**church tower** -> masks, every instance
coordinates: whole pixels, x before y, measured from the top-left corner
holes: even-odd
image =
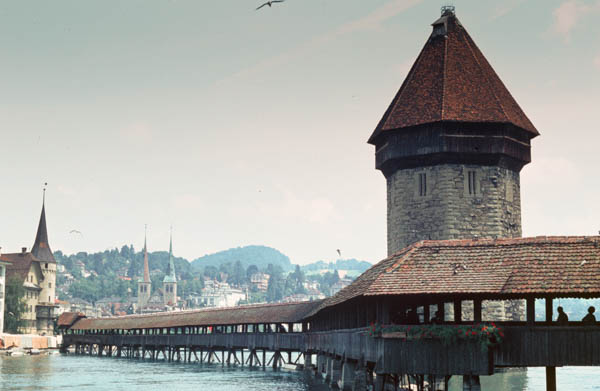
[[[142,310],[147,304],[150,298],[151,294],[151,283],[149,271],[148,255],[147,250],[146,232],[145,230],[144,249],[144,259],[143,278],[138,281],[138,301],[137,299],[138,312],[142,312]]]
[[[388,254],[390,255],[419,240],[438,239],[521,237],[520,169],[531,161],[530,140],[539,134],[497,75],[455,15],[454,7],[443,7],[441,17],[433,23],[433,30],[403,83],[368,141],[376,147],[376,168],[382,171],[387,181],[387,202]]]
[[[49,244],[45,212],[45,194],[46,190],[44,187],[43,194],[43,200],[41,213],[35,240],[30,252],[36,257],[39,262],[43,277],[43,279],[40,283],[40,287],[39,298],[36,307],[36,324],[37,332],[42,335],[54,335],[54,322],[55,318],[54,309],[57,307],[55,303],[56,295],[56,276],[57,264]]]
[[[169,251],[169,262],[167,271],[163,281],[164,300],[164,304],[170,306],[177,306],[177,281],[176,277],[173,257],[172,244],[172,230],[171,228]]]

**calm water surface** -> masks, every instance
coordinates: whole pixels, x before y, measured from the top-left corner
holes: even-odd
[[[230,368],[213,365],[184,364],[157,362],[145,362],[123,359],[80,356],[55,355],[47,356],[0,357],[0,390],[71,390],[86,391],[109,390],[145,391],[154,390],[202,390],[219,391],[280,390],[299,391],[304,390],[325,391],[329,389],[323,382],[301,372],[285,370],[277,371],[234,367]],[[533,368],[526,372],[513,371],[481,379],[485,391],[545,391],[545,373],[543,368]],[[585,368],[572,367],[557,369],[558,389],[583,391],[600,390],[600,368]],[[453,390],[459,390],[458,381],[454,381]]]

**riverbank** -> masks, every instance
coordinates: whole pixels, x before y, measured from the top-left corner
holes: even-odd
[[[61,336],[44,336],[32,334],[12,334],[2,333],[0,336],[0,355],[20,356],[27,354],[33,355],[44,354],[54,354],[58,352],[58,347],[61,342]]]

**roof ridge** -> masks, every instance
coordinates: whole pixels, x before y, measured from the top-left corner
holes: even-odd
[[[447,31],[444,37],[444,45],[443,68],[442,86],[441,101],[441,109],[440,120],[444,121],[445,106],[446,90],[446,86],[447,66],[448,44]]]
[[[471,38],[466,30],[463,27],[462,31],[468,39],[465,39],[465,42],[472,56],[479,67],[482,75],[487,81],[489,87],[493,95],[501,109],[505,117],[507,122],[511,122],[511,118],[507,114],[502,102],[498,96],[492,82],[488,76],[487,72],[484,72],[482,65],[478,58],[475,54],[471,44],[471,42],[476,46],[475,42]]]

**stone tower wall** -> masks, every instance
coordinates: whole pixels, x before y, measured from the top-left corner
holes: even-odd
[[[177,305],[177,284],[175,283],[163,283],[164,299],[164,304],[167,305]]]
[[[458,164],[443,164],[434,166],[398,170],[387,176],[388,228],[388,256],[419,240],[433,240],[472,238],[521,237],[521,226],[520,187],[519,173],[499,166],[464,165]],[[474,189],[469,190],[469,171],[475,173]],[[425,195],[422,194],[423,173],[425,178]]]
[[[137,305],[139,309],[147,305],[151,295],[151,283],[144,282],[140,281],[139,283],[138,281],[138,296]],[[145,290],[142,288],[146,286]]]
[[[40,284],[42,289],[40,293],[38,302],[42,303],[49,303],[53,304],[55,302],[56,294],[56,274],[57,264],[52,262],[45,262],[41,261],[40,265],[44,279]]]

